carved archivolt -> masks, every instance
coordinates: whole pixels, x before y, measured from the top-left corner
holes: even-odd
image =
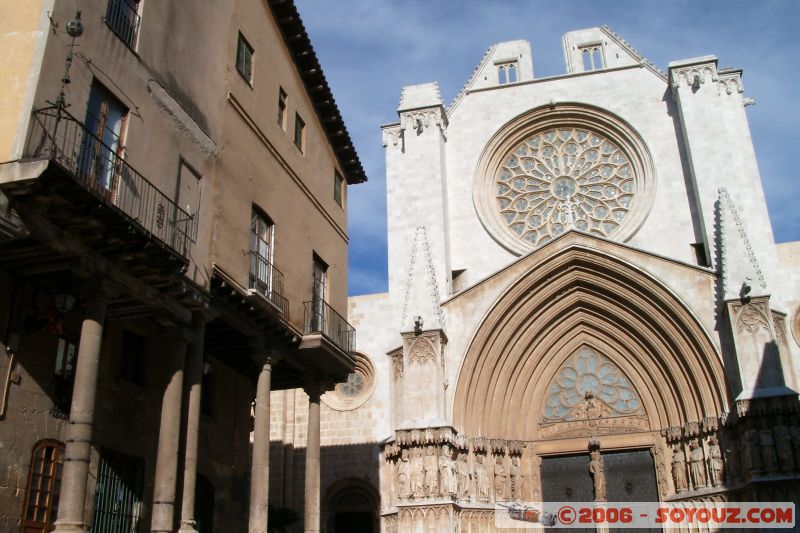
[[[793,335],[796,343],[800,346],[800,304],[795,309],[792,317],[791,324]]]
[[[574,420],[591,412],[601,415],[584,419],[598,421],[596,431],[605,433],[639,431],[667,427],[722,412],[727,394],[724,370],[713,342],[692,313],[669,290],[647,274],[599,250],[591,237],[575,235],[559,247],[554,243],[526,257],[525,262],[529,269],[498,298],[477,330],[466,353],[459,376],[453,406],[453,423],[466,432],[482,432],[527,440],[592,431],[592,425]],[[626,416],[610,416],[625,412],[625,403],[612,402],[605,406],[594,400],[602,396],[594,393],[591,403],[566,379],[554,389],[540,377],[558,375],[565,361],[586,345],[601,354],[613,354],[618,373],[609,366],[603,379],[616,380],[617,392],[629,400]],[[620,421],[616,428],[602,421]],[[615,397],[607,390],[609,401]]]

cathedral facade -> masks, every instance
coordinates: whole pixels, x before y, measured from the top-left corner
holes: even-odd
[[[514,501],[799,501],[800,427],[797,390],[800,377],[800,243],[775,244],[746,115],[741,70],[720,68],[714,55],[673,62],[661,72],[608,27],[568,32],[563,39],[566,74],[536,79],[529,42],[515,41],[492,45],[449,107],[434,83],[403,87],[396,123],[382,126],[387,165],[389,284],[387,293],[350,297],[349,319],[358,330],[356,372],[322,397],[322,455],[338,458],[322,474],[322,522],[328,531],[493,531],[496,503]],[[283,390],[272,394],[272,493],[290,507],[301,492],[301,470],[294,458],[304,445],[304,397]]]

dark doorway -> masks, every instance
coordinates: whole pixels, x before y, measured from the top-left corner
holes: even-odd
[[[594,500],[594,486],[589,471],[589,457],[588,452],[584,454],[567,456],[543,457],[541,465],[541,477],[543,497],[544,502],[590,502]],[[595,532],[594,528],[574,528],[570,531]]]
[[[541,474],[543,497],[545,502],[589,502],[594,500],[594,493],[593,482],[589,472],[589,457],[588,452],[586,454],[566,456],[544,457],[541,464]]]
[[[327,533],[377,533],[379,529],[377,520],[379,505],[379,498],[377,492],[372,484],[362,479],[347,478],[337,482],[327,491],[328,495],[323,506],[326,515]]]
[[[649,450],[630,451],[602,453],[607,486],[608,502],[659,502],[654,462]],[[648,528],[630,528],[620,529],[610,528],[610,532],[632,533],[656,531]]]
[[[371,513],[363,512],[345,512],[343,513],[337,513],[335,517],[335,533],[343,532],[354,533],[373,533],[373,517]]]

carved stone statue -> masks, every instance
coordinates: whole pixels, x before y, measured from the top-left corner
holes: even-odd
[[[762,473],[762,462],[759,447],[759,431],[749,424],[748,427],[744,432],[742,437],[743,443],[743,447],[742,452],[744,469],[748,472],[750,476],[756,475]]]
[[[426,454],[424,462],[424,468],[425,472],[424,476],[425,490],[425,494],[429,497],[434,497],[439,495],[438,463],[438,458],[436,452],[436,447],[432,446],[428,446],[426,450]]]
[[[672,472],[676,493],[681,493],[688,490],[688,486],[686,474],[685,457],[684,453],[679,444],[673,448],[672,467]]]
[[[738,444],[734,437],[732,437],[726,440],[727,444],[725,450],[728,481],[737,481],[741,479],[740,460],[740,454]]]
[[[793,470],[795,465],[791,434],[788,427],[784,425],[782,419],[778,418],[777,424],[773,429],[776,449],[780,470],[783,472],[788,472]]]
[[[694,489],[700,489],[705,488],[707,484],[705,469],[705,463],[703,450],[697,440],[692,440],[690,443],[690,467]]]
[[[470,485],[471,477],[469,465],[467,461],[467,452],[461,452],[458,456],[457,465],[458,485],[458,489],[457,493],[459,498],[465,498],[469,497],[470,491]]]
[[[410,497],[411,493],[410,484],[411,464],[409,460],[409,454],[408,449],[403,449],[398,464],[398,494],[400,499],[406,499]]]
[[[708,468],[712,485],[715,487],[721,486],[723,479],[723,470],[724,466],[721,449],[715,436],[710,436],[708,443]]]
[[[606,485],[603,460],[599,450],[595,449],[590,452],[590,460],[589,469],[590,473],[593,477],[594,482],[595,502],[606,502]]]
[[[451,496],[456,496],[458,489],[458,482],[455,462],[452,457],[452,450],[447,444],[443,445],[442,454],[439,459],[439,465],[442,489],[443,494]]]
[[[505,499],[507,478],[502,456],[496,458],[494,469],[494,489],[496,501],[500,501]]]
[[[424,463],[421,449],[414,449],[411,453],[411,468],[410,485],[411,493],[413,498],[424,498],[425,494],[424,479]]]
[[[514,456],[511,461],[510,474],[511,496],[513,500],[519,501],[523,500],[523,492],[522,488],[523,484],[523,476],[520,465],[520,459],[518,456]]]
[[[768,426],[766,420],[764,420],[760,431],[758,432],[762,458],[764,468],[767,473],[774,473],[778,471],[778,467],[777,456],[774,444],[774,439],[772,431]]]
[[[480,454],[476,454],[475,472],[475,476],[477,488],[477,499],[484,502],[489,502],[489,483],[488,474],[484,462],[484,456]]]

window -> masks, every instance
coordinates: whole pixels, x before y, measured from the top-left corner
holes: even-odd
[[[134,532],[139,531],[142,501],[144,470],[144,461],[140,458],[119,453],[104,449],[101,453],[94,498],[94,507],[91,533],[122,532]]]
[[[325,302],[327,294],[327,273],[328,265],[314,253],[313,258],[312,289],[312,299],[311,312],[312,314],[310,324],[312,331],[324,331],[326,310]]]
[[[112,31],[131,49],[135,49],[141,18],[139,11],[139,6],[141,2],[138,0],[109,0],[107,6],[105,21]]]
[[[698,243],[694,243],[690,245],[694,253],[697,265],[701,266],[706,267],[710,266],[706,256],[706,252],[704,243],[700,242]]]
[[[94,183],[113,203],[119,184],[119,160],[122,159],[124,148],[124,132],[128,113],[128,109],[104,87],[95,81],[91,87],[84,125],[91,135],[83,135],[78,168],[82,178]]]
[[[583,71],[591,71],[604,68],[604,62],[602,54],[602,46],[599,44],[582,47],[580,49],[583,62]]]
[[[517,62],[510,62],[506,63],[497,65],[498,71],[498,81],[500,85],[517,82],[518,81],[517,66]]]
[[[252,84],[253,49],[241,33],[239,32],[236,59],[236,66],[238,71],[248,83]]]
[[[327,273],[328,265],[315,254],[313,255],[313,271],[312,294],[312,300],[321,302],[326,300],[327,292]]]
[[[31,460],[21,526],[23,532],[43,532],[51,530],[57,514],[63,465],[64,444],[58,441],[45,440],[37,443],[32,450]]]
[[[138,334],[125,330],[123,334],[121,351],[120,372],[120,378],[128,382],[141,387],[145,386],[145,365],[146,339]]]
[[[273,254],[274,224],[268,216],[254,208],[251,214],[250,257],[249,288],[257,290],[260,294],[269,297],[273,289]]]
[[[296,114],[295,125],[294,141],[295,145],[299,148],[301,152],[304,152],[304,140],[305,132],[304,134],[305,123],[298,114]]]
[[[285,91],[281,88],[279,88],[278,113],[278,118],[277,120],[280,127],[285,131],[287,124],[287,99],[288,97]]]
[[[339,206],[343,206],[343,201],[344,181],[343,177],[338,172],[334,172],[334,198],[336,202]]]

